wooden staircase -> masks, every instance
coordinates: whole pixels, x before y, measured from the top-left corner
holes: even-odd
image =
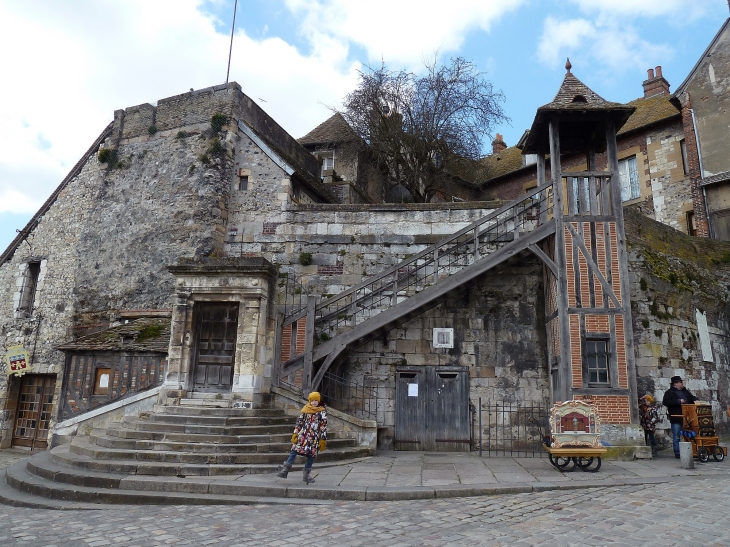
[[[538,244],[555,232],[555,223],[552,217],[552,182],[536,188],[441,241],[357,286],[319,303],[310,297],[306,305],[292,311],[281,320],[277,332],[278,362],[282,361],[278,375],[278,380],[290,386],[297,385],[295,378],[300,375],[302,392],[318,388],[329,368],[344,357],[348,349],[358,346],[369,339],[419,314],[496,266],[526,250],[536,254],[557,274],[555,264]],[[281,343],[284,330],[302,322],[306,325],[304,350],[289,360],[281,360]],[[292,340],[291,347],[302,345]]]

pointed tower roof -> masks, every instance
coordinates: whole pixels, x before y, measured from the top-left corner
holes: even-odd
[[[578,138],[564,138],[561,129],[561,151],[566,153],[575,152],[581,152],[587,143],[587,138],[596,146],[596,139],[601,140],[600,133],[595,131],[596,124],[607,119],[613,119],[617,132],[636,109],[631,106],[605,100],[571,73],[572,65],[568,59],[564,79],[553,101],[538,108],[535,119],[527,137],[523,153],[538,153],[539,145],[544,145],[546,151],[548,123],[549,119],[557,117],[575,132],[581,132],[581,125],[590,124],[594,127],[589,131],[593,135],[571,135]]]

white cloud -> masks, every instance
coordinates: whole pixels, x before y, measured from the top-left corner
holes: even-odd
[[[600,66],[601,68],[620,73],[661,63],[672,55],[672,48],[663,44],[654,44],[642,38],[628,22],[620,23],[613,18],[600,17],[593,21],[585,19],[558,20],[547,16],[544,25],[543,32],[538,47],[538,59],[551,67],[562,66],[566,57],[570,57],[572,64],[576,67]]]
[[[683,0],[570,0],[586,13],[601,13],[614,16],[657,17],[669,15],[677,22],[682,21],[693,20],[706,14],[709,2],[705,0],[697,2],[690,2]]]
[[[120,2],[76,1],[72,10],[65,4],[50,0],[43,2],[0,2],[0,50],[3,58],[4,84],[0,89],[0,206],[0,212],[34,213],[112,118],[114,110],[157,100],[186,91],[224,83],[230,35],[216,32],[214,19],[200,11],[202,0],[127,0]],[[347,45],[338,40],[321,41],[322,47],[305,56],[279,37],[254,40],[241,31],[235,34],[230,80],[238,81],[248,96],[266,99],[259,104],[296,138],[322,122],[330,113],[324,105],[334,105],[354,86],[358,64],[347,60]]]
[[[363,1],[341,0],[285,0],[290,9],[303,17],[302,27],[315,48],[324,47],[334,38],[342,44],[350,42],[364,48],[371,63],[384,59],[389,64],[403,64],[412,68],[421,68],[423,59],[432,57],[435,52],[448,53],[457,51],[463,43],[467,33],[474,30],[488,30],[502,15],[520,6],[526,0],[453,0],[446,5],[441,1],[430,0],[412,1],[375,0]]]

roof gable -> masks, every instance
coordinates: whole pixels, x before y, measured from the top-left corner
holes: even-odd
[[[700,57],[685,79],[676,89],[672,96],[673,97],[679,97],[686,89],[689,84],[694,78],[701,65],[712,51],[713,51],[723,35],[730,25],[730,18],[728,18],[716,34],[706,49]]]
[[[336,113],[304,136],[298,139],[298,142],[303,145],[311,145],[332,144],[356,140],[358,136],[340,113]]]

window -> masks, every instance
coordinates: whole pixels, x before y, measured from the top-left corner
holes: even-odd
[[[334,169],[334,158],[332,157],[324,157],[323,160],[323,171],[326,171]]]
[[[18,308],[16,309],[20,317],[28,317],[32,315],[36,292],[40,271],[41,262],[29,262],[23,275],[23,280]]]
[[[610,386],[609,369],[609,362],[610,354],[608,349],[609,341],[607,338],[595,339],[585,339],[584,381],[584,383],[590,386]]]
[[[683,169],[684,175],[688,175],[689,173],[687,154],[686,143],[684,139],[680,140],[680,144],[682,159]]]
[[[619,173],[621,188],[621,195],[622,201],[627,201],[640,197],[639,179],[638,174],[636,157],[634,156],[629,158],[619,161]]]
[[[243,191],[248,190],[249,177],[246,175],[239,177],[239,185],[238,187],[239,191]]]
[[[687,229],[687,234],[691,236],[696,236],[696,227],[694,215],[694,211],[687,211],[686,215]]]
[[[97,368],[95,374],[95,382],[93,392],[94,395],[108,395],[109,391],[110,378],[111,372],[111,368]]]

